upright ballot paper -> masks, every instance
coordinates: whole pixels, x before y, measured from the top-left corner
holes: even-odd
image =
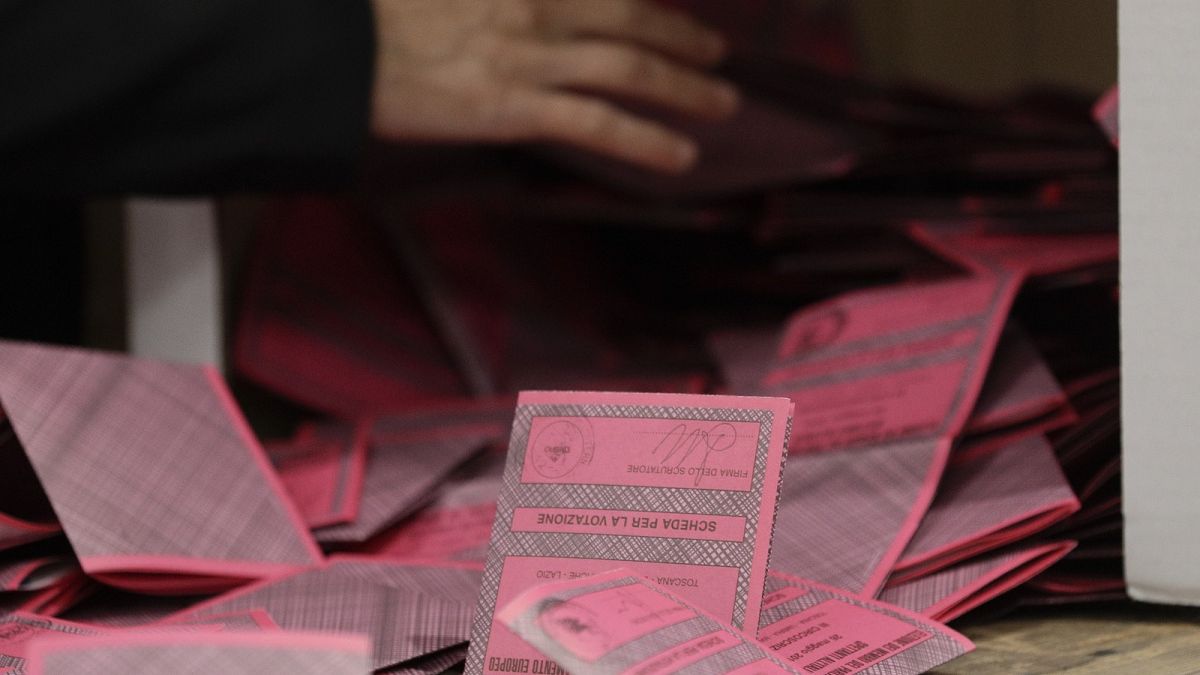
[[[503,665],[540,659],[539,653],[500,622],[495,613],[527,589],[546,582],[572,580],[624,567],[659,583],[689,603],[736,628],[753,631],[758,624],[778,490],[789,433],[792,403],[783,398],[575,392],[525,392],[519,397],[483,582],[475,615],[466,673],[507,673]]]

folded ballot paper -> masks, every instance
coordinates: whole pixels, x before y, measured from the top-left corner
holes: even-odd
[[[449,567],[377,563],[349,560],[273,580],[259,582],[190,607],[158,623],[162,625],[210,623],[215,617],[257,609],[265,611],[283,630],[363,634],[372,638],[371,669],[383,669],[412,664],[446,649],[461,646],[468,639],[473,602],[479,588],[478,571]]]
[[[418,513],[373,538],[357,551],[361,553],[393,559],[416,559],[477,562],[480,566],[485,562],[488,544],[496,511],[496,497],[501,487],[505,459],[503,451],[485,451],[458,469],[443,482],[430,502]]]
[[[301,633],[297,632],[251,633],[223,632],[213,634],[169,631],[124,631],[83,637],[40,638],[32,642],[25,671],[26,675],[59,675],[137,673],[147,675],[170,675],[198,673],[220,673],[230,675],[260,675],[264,673],[287,673],[291,675],[362,675],[368,671],[370,641],[364,636]]]
[[[784,328],[773,356],[759,376],[758,390],[791,397],[797,409],[790,465],[781,498],[772,565],[838,587],[873,596],[882,587],[933,499],[949,457],[952,441],[968,423],[1021,278],[1019,274],[1001,271],[994,274],[859,292],[835,298],[797,313]]]
[[[772,577],[764,600],[762,622],[755,638],[626,568],[538,586],[518,595],[500,611],[499,618],[508,628],[537,649],[542,658],[491,657],[488,667],[497,672],[636,674],[680,673],[713,674],[792,673],[849,675],[861,672],[902,674],[924,672],[974,648],[969,641],[953,631],[909,612],[788,577]]]
[[[317,541],[327,545],[360,544],[416,512],[454,471],[481,451],[491,442],[494,432],[488,427],[425,425],[406,416],[381,417],[372,423],[369,433],[370,443],[358,511],[354,520],[341,524],[336,524],[314,530]],[[352,429],[334,426],[320,433],[335,435],[352,433]]]
[[[62,533],[62,529],[26,455],[21,448],[10,421],[2,408],[0,408],[0,489],[0,552],[30,543],[51,539]]]
[[[323,557],[220,376],[214,370],[89,351],[10,342],[0,343],[0,401],[12,431],[0,454],[23,453],[85,573],[108,584],[153,593],[193,593],[214,591],[316,564]],[[32,485],[12,485],[19,492],[30,492]],[[21,477],[5,474],[0,479],[6,484]]]
[[[723,621],[742,630],[757,626],[792,407],[787,399],[747,397],[566,392],[523,392],[518,400],[505,472],[466,665],[467,673],[509,673],[496,665],[537,658],[537,653],[500,621],[496,613],[522,592],[544,581],[570,579],[622,566],[648,576]]]
[[[73,636],[95,635],[105,631],[100,628],[23,612],[0,614],[0,668],[10,668],[17,672],[25,672],[31,642],[40,637],[59,634]]]
[[[1064,391],[1024,329],[1011,319],[1001,336],[981,391],[962,434],[961,442],[977,448],[996,448],[1026,437],[1058,429],[1077,421],[1077,416]]]
[[[313,424],[306,424],[300,428],[292,439],[265,444],[265,449],[289,496],[298,508],[308,528],[318,528],[353,523],[358,517],[368,456],[369,426],[365,424],[343,430],[339,428],[326,431]]]
[[[1014,589],[1036,577],[1063,559],[1077,545],[1072,541],[1053,541],[1041,544],[1024,544],[973,558],[922,577],[888,586],[878,596],[881,600],[903,607],[940,621],[950,621]]]
[[[190,623],[184,622],[174,626],[150,626],[134,632],[72,621],[26,612],[13,612],[0,615],[0,669],[9,668],[12,672],[26,674],[38,671],[37,666],[39,648],[51,644],[62,647],[89,644],[78,640],[85,637],[111,636],[111,641],[91,643],[97,650],[105,651],[126,636],[159,634],[167,641],[191,639],[197,642],[219,642],[223,633],[256,634],[245,641],[253,641],[263,637],[264,632],[278,631],[278,627],[265,612],[255,610],[211,617],[203,622]],[[89,670],[77,663],[77,669],[53,671],[78,673],[171,672],[187,672],[135,668],[125,669],[114,667]]]
[[[971,448],[963,448],[951,460],[934,501],[889,577],[890,585],[921,577],[958,562],[1011,543],[1019,542],[1063,520],[1079,509],[1079,503],[1045,439],[1039,435],[985,453],[971,452]]]

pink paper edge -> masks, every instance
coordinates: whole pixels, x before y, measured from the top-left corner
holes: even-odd
[[[916,578],[930,574],[968,558],[1025,538],[1060,521],[1076,512],[1080,509],[1080,501],[1073,497],[1054,502],[1042,507],[1025,511],[1020,515],[1012,517],[989,528],[965,535],[959,539],[920,555],[898,561],[892,571],[892,575],[898,575],[942,556],[954,553],[958,549],[968,548],[976,540],[1005,534],[999,542],[982,551],[971,550],[961,557],[948,560],[936,567],[921,572]],[[1005,531],[1019,525],[1023,526],[1011,532]],[[897,580],[896,583],[904,583],[905,580]]]
[[[955,549],[967,546],[975,539],[981,539],[1001,533],[1005,529],[1019,526],[1026,521],[1037,519],[1037,524],[1049,519],[1048,527],[1080,510],[1081,506],[1080,499],[1072,492],[1066,477],[1059,468],[1058,472],[1061,484],[1070,494],[1070,496],[1033,509],[1029,509],[999,522],[989,528],[976,531],[942,546],[909,558],[902,558],[894,564],[893,574],[951,552]],[[989,456],[991,452],[971,452],[969,460],[963,454],[954,458],[954,463],[961,463]],[[1027,532],[1034,523],[1018,528],[1018,532]],[[1047,446],[1047,451],[1053,455],[1053,449]]]
[[[31,534],[41,535],[44,534],[54,534],[62,531],[60,523],[41,523],[20,519],[0,511],[0,523],[9,527],[25,531]]]
[[[1009,273],[993,276],[997,285],[997,293],[1001,294],[998,300],[992,323],[983,330],[980,341],[980,349],[976,356],[978,363],[964,389],[972,401],[977,400],[1001,335],[1017,294],[1024,281],[1025,275],[1024,271],[1010,271]],[[961,405],[947,427],[945,434],[955,437],[961,434],[974,406]]]
[[[21,612],[19,613],[39,614],[40,609],[51,599],[62,591],[59,585],[55,585],[33,592],[31,596],[23,602],[17,606],[13,613]]]
[[[961,268],[966,272],[974,276],[989,275],[990,271],[982,263],[968,255],[941,241],[928,230],[923,223],[915,222],[909,224],[906,229],[909,237],[917,244],[924,247],[930,252]]]
[[[259,608],[249,609],[247,613],[257,626],[264,631],[282,631],[283,629],[265,609]]]
[[[300,574],[316,570],[326,570],[332,567],[338,562],[361,562],[398,567],[454,567],[478,571],[482,569],[481,565],[465,561],[461,564],[452,564],[456,561],[428,560],[405,560],[383,559],[365,555],[338,554],[313,567],[295,568],[277,577],[258,580],[223,593],[181,610],[157,621],[153,625],[169,625],[196,618],[196,614],[233,599],[254,593],[264,588]]]
[[[848,591],[783,572],[772,570],[768,574],[799,585],[819,590],[833,595],[852,598],[884,607],[889,610],[919,623],[940,622],[922,614],[911,610],[869,597],[857,597]],[[945,633],[968,651],[975,650],[975,645],[970,639],[951,628],[943,626]]]
[[[1058,561],[1076,547],[1076,541],[1066,541],[1047,544],[1031,549],[1011,564],[996,569],[986,575],[982,576],[953,594],[926,608],[923,613],[942,622],[948,622],[1030,580]],[[984,589],[995,582],[1008,576],[1004,582],[985,592]]]
[[[327,567],[331,567],[339,563],[362,563],[398,567],[417,567],[462,569],[474,571],[482,571],[485,567],[484,562],[465,560],[453,560],[437,558],[382,558],[367,554],[347,553],[340,553],[329,556]]]
[[[773,399],[771,407],[777,429],[773,429],[765,470],[763,493],[760,497],[760,507],[753,553],[750,569],[749,589],[764,588],[778,507],[778,496],[783,477],[783,471],[790,443],[788,435],[795,405],[791,399]],[[748,635],[756,635],[762,608],[762,593],[752,593],[748,596],[741,630]],[[779,425],[781,419],[784,425]]]
[[[240,646],[352,652],[366,656],[370,653],[370,640],[366,635],[338,633],[298,632],[285,631],[258,633],[248,632],[177,632],[123,630],[100,635],[39,637],[30,642],[28,664],[30,675],[44,674],[43,662],[47,654],[66,651],[143,646],[174,645],[214,645],[236,647]]]
[[[346,470],[346,476],[341,487],[344,492],[341,510],[335,510],[332,504],[326,504],[321,514],[309,514],[304,517],[306,527],[312,530],[351,523],[356,520],[360,506],[367,458],[367,448],[365,439],[362,446],[358,446],[358,427],[356,426],[349,448],[345,448],[339,443],[337,449],[336,464],[340,466],[343,462],[348,462],[349,466]],[[292,443],[309,443],[315,435],[315,428],[307,423],[303,430],[307,432],[303,439],[292,438]],[[325,447],[336,442],[328,441]]]
[[[357,519],[361,505],[369,448],[371,425],[370,421],[362,421],[357,425],[352,442],[351,457],[351,464],[347,480],[344,486],[343,507],[339,515],[347,522],[352,522]]]
[[[979,417],[972,415],[964,426],[963,433],[983,433],[1041,418],[1056,412],[1058,408],[1068,404],[1068,399],[1064,393],[1048,394],[1036,398],[1025,400],[1020,403],[994,411],[988,415]]]
[[[932,502],[949,458],[952,441],[948,439],[937,440],[932,460],[916,498],[913,502],[909,512],[890,545],[876,565],[874,570],[864,584],[860,594],[869,597],[875,597],[882,589],[896,562],[903,554]]]
[[[1073,398],[1093,388],[1116,382],[1120,377],[1120,367],[1113,367],[1088,375],[1072,380],[1061,385],[1068,398]]]
[[[1040,576],[1029,582],[1029,587],[1046,593],[1064,595],[1074,595],[1123,590],[1127,587],[1123,578],[1111,578],[1089,577],[1078,579],[1057,580]]]
[[[948,462],[952,440],[960,433],[974,406],[960,405],[947,425],[945,432],[946,436],[938,440],[933,459],[920,490],[891,545],[880,559],[871,575],[864,584],[861,594],[874,597],[881,591],[896,562],[903,553],[932,502],[939,482]],[[975,355],[976,365],[964,387],[969,399],[974,400],[982,386],[987,371],[986,364],[990,363],[1015,297],[1024,279],[1024,273],[1015,271],[992,276],[997,286],[996,292],[1000,294],[991,322],[982,332],[979,352]]]
[[[34,613],[24,610],[17,609],[7,613],[9,616],[13,616],[30,621],[36,621],[43,622],[47,620],[57,625],[77,628],[85,630],[105,631],[114,630],[113,628],[94,624],[88,624]]]
[[[1094,103],[1091,111],[1093,119],[1101,128],[1114,147],[1119,147],[1119,136],[1111,134],[1106,123],[1106,119],[1109,115],[1112,108],[1119,106],[1119,87],[1115,85],[1109,89]]]
[[[16,568],[13,580],[14,586],[0,587],[0,590],[15,591],[20,591],[20,586],[31,573],[41,567],[49,563],[62,559],[54,556],[48,556],[29,561]]]
[[[59,583],[35,592],[33,596],[18,608],[45,617],[52,617],[68,609],[92,593],[98,588],[83,572],[77,571],[68,575]]]
[[[517,405],[558,404],[584,404],[599,403],[611,405],[641,405],[648,399],[658,399],[658,402],[674,406],[712,408],[726,407],[741,408],[760,408],[769,407],[774,411],[785,410],[792,404],[790,399],[785,397],[660,393],[614,392],[529,390],[520,392]]]
[[[1078,414],[1072,406],[1066,405],[1056,412],[1042,418],[1035,423],[1025,426],[1021,426],[986,439],[979,439],[965,443],[956,449],[951,459],[951,463],[972,461],[1000,450],[1010,445],[1024,441],[1033,436],[1042,435],[1078,422]]]
[[[351,523],[354,519],[347,519],[338,514],[329,512],[321,516],[309,518],[306,522],[313,530],[329,527],[344,525]]]
[[[304,565],[250,561],[229,561],[177,556],[138,555],[134,556],[89,556],[80,560],[90,574],[102,574],[109,576],[144,573],[155,574],[193,575],[219,578],[228,577],[250,580],[275,578],[291,572],[310,568]]]
[[[317,569],[324,569],[329,566],[324,562],[316,567],[296,568],[277,577],[271,578],[263,578],[220,594],[162,618],[151,625],[169,625],[196,618],[196,614],[209,608],[239,597],[253,593],[263,588],[300,574]]]
[[[228,417],[241,437],[245,448],[258,467],[263,478],[290,520],[299,538],[310,554],[312,563],[321,563],[323,556],[316,542],[295,505],[288,496],[278,476],[273,469],[262,447],[234,399],[224,380],[212,365],[202,366],[212,389],[217,396]]]
[[[245,610],[234,611],[226,613],[203,617],[199,623],[189,624],[178,624],[187,626],[194,625],[218,624],[222,619],[249,617],[262,631],[279,631],[283,630],[264,608],[252,608]],[[163,624],[159,622],[153,622],[148,626],[161,625],[175,625],[173,624]]]

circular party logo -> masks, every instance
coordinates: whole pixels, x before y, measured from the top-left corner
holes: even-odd
[[[536,436],[530,448],[534,469],[545,478],[555,479],[567,476],[577,465],[590,463],[592,452],[590,433],[574,421],[559,419],[543,427]]]

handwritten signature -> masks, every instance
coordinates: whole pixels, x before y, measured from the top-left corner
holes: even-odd
[[[699,486],[707,471],[709,459],[714,453],[720,454],[732,447],[736,440],[736,431],[732,425],[722,422],[707,430],[701,429],[689,430],[687,424],[681,423],[672,428],[650,454],[657,456],[661,450],[667,449],[666,453],[660,457],[660,464],[665,465],[675,459],[674,467],[682,467],[689,459],[698,458],[699,463],[689,472],[695,475],[693,486]]]

